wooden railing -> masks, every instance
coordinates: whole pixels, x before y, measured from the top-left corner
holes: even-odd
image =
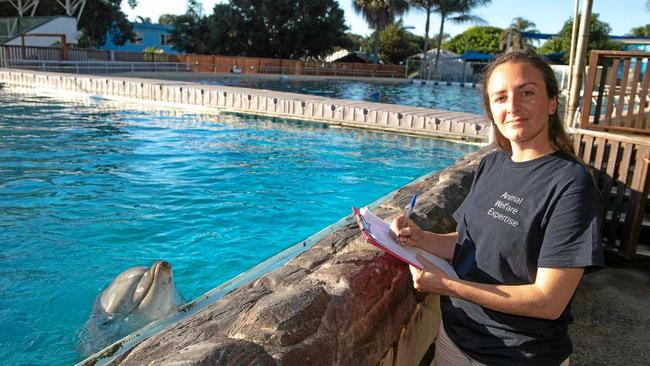
[[[650,80],[649,63],[650,53],[640,52],[610,51],[592,51],[590,58],[589,70],[584,93],[584,100],[581,112],[580,123],[580,128],[587,129],[650,134],[650,96],[648,92]]]
[[[650,212],[647,205],[648,187],[648,168],[650,161],[650,145],[648,141],[607,133],[583,130],[577,130],[574,135],[574,147],[576,152],[591,169],[602,195],[605,209],[602,235],[604,244],[606,249],[627,258],[631,259],[637,255],[640,236],[641,231],[650,229]]]
[[[249,57],[208,55],[178,55],[132,52],[127,52],[72,48],[65,49],[58,47],[5,46],[0,46],[0,66],[11,64],[15,65],[17,61],[100,61],[111,62],[115,61],[138,62],[183,62],[191,72],[230,72],[233,66],[237,66],[242,73],[248,74],[255,73],[297,75],[386,77],[391,78],[405,78],[405,66],[397,65],[367,64],[355,63],[332,63],[313,61],[306,61]]]
[[[398,65],[367,64],[355,63],[332,63],[312,61],[300,61],[296,60],[230,56],[204,55],[178,55],[179,61],[185,62],[194,72],[230,72],[233,66],[237,66],[242,73],[249,74],[261,73],[274,74],[299,75],[340,76],[358,76],[400,78],[406,77],[404,66]]]

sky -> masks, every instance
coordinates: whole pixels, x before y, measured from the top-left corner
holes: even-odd
[[[558,33],[567,19],[573,16],[574,0],[493,0],[491,4],[474,10],[474,14],[486,20],[489,25],[504,28],[510,25],[513,18],[522,17],[535,23],[537,29],[542,33]],[[600,14],[599,19],[608,23],[612,29],[611,35],[623,35],[629,32],[631,28],[641,26],[650,23],[650,12],[645,7],[646,0],[593,0],[593,7],[592,12]],[[186,11],[186,0],[138,0],[138,6],[133,10],[127,5],[127,1],[123,1],[122,9],[131,21],[137,16],[150,17],[155,23],[159,16],[164,13],[181,14]],[[372,33],[363,19],[352,10],[352,0],[336,0],[345,13],[346,23],[352,32],[366,36]],[[403,17],[404,25],[414,27],[411,32],[424,36],[425,15],[413,9]],[[445,32],[453,36],[461,33],[472,24],[466,23],[459,25],[445,22]],[[202,0],[204,14],[211,14],[213,6],[217,3],[224,3],[224,0]],[[437,34],[440,26],[439,19],[434,13],[431,19],[430,34]]]

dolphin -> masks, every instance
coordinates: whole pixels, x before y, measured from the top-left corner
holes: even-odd
[[[91,315],[84,328],[80,337],[81,343],[80,351],[83,355],[88,356],[139,329],[153,321],[163,318],[174,313],[184,302],[174,283],[171,265],[165,261],[158,261],[149,268],[142,266],[129,268],[116,277],[107,288],[102,291],[96,298]]]

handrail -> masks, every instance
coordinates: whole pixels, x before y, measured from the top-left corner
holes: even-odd
[[[617,131],[633,133],[650,134],[650,73],[648,69],[650,62],[650,53],[634,51],[592,51],[590,58],[589,69],[584,94],[580,120],[580,129],[594,129],[608,131]]]

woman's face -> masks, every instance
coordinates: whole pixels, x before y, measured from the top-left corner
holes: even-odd
[[[546,85],[541,72],[534,67],[526,63],[515,63],[509,62],[498,66],[493,72],[488,82],[487,89],[490,107],[494,121],[501,134],[512,143],[519,144],[545,144],[549,143],[548,130],[549,115],[555,113],[557,106],[557,98],[549,99],[546,90]]]

